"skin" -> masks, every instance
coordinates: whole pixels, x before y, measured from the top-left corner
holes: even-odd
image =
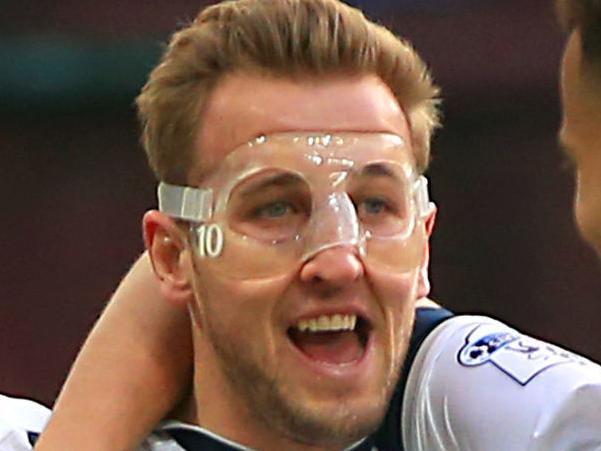
[[[347,446],[376,428],[384,414],[406,351],[413,321],[416,299],[427,295],[428,237],[433,227],[434,213],[424,222],[419,222],[413,237],[421,249],[412,268],[404,273],[378,273],[367,268],[353,247],[341,246],[327,249],[283,276],[274,279],[244,281],[224,279],[202,268],[202,262],[191,249],[181,229],[169,217],[152,210],[144,218],[145,238],[163,296],[179,300],[192,297],[189,307],[192,319],[195,367],[200,370],[194,375],[194,392],[186,419],[242,444],[261,449],[338,449]],[[214,90],[204,112],[204,125],[197,138],[196,163],[189,175],[189,185],[198,184],[200,173],[218,166],[231,150],[259,135],[287,131],[344,131],[396,133],[411,142],[406,116],[387,87],[375,76],[344,76],[296,81],[244,73],[227,75]],[[342,312],[350,310],[364,311],[373,325],[371,353],[361,363],[335,368],[307,361],[292,346],[286,334],[288,327],[300,316]]]
[[[601,83],[597,80],[598,76],[586,71],[591,69],[583,65],[580,31],[576,30],[570,34],[564,53],[561,70],[561,92],[563,104],[563,118],[560,134],[560,139],[568,155],[575,163],[576,178],[575,215],[580,230],[583,236],[601,256],[601,126]]]

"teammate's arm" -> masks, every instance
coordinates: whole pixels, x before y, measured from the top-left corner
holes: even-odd
[[[110,450],[132,450],[178,402],[189,385],[192,365],[190,326],[185,305],[172,305],[162,298],[148,255],[144,253],[136,262],[120,284],[104,312],[88,337],[73,366],[55,406],[50,422],[35,448],[41,451]]]
[[[601,449],[601,366],[591,361],[551,344],[526,336],[496,320],[480,316],[456,316],[439,325],[423,343],[411,367],[405,391],[401,426],[405,448],[417,451],[441,451],[518,449],[536,451],[588,450]]]

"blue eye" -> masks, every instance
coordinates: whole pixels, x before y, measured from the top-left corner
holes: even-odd
[[[270,218],[280,218],[284,216],[292,210],[292,209],[289,203],[281,201],[277,201],[279,202],[274,202],[260,208],[258,211],[259,216]]]
[[[380,198],[369,198],[363,201],[364,211],[369,214],[372,215],[380,214],[387,209],[387,205],[386,201]]]

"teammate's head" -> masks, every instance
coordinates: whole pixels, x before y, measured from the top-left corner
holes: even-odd
[[[563,120],[560,137],[568,155],[575,161],[577,182],[575,209],[577,221],[584,237],[601,253],[601,126],[601,50],[601,2],[597,0],[557,0],[558,15],[569,35],[562,62],[561,87],[563,106]]]
[[[194,421],[229,438],[260,449],[298,449],[303,443],[342,449],[375,429],[384,414],[406,352],[414,316],[414,300],[427,294],[428,237],[433,225],[434,210],[415,213],[417,177],[427,165],[430,135],[437,122],[435,89],[423,63],[408,44],[368,20],[358,11],[335,0],[242,0],[209,7],[187,28],[175,34],[160,65],[153,72],[138,101],[148,157],[160,180],[203,189],[186,192],[212,199],[208,208],[195,212],[211,221],[217,216],[223,219],[208,225],[225,236],[222,253],[213,259],[203,253],[209,231],[200,220],[189,229],[158,211],[148,212],[144,221],[146,243],[166,298],[188,302],[194,326],[195,359],[199,366],[194,398],[200,407]],[[295,250],[307,230],[326,244],[296,258]],[[352,218],[344,229],[361,238],[329,242],[330,228],[337,232],[343,218]],[[412,187],[395,197],[384,188],[390,185]],[[381,233],[402,223],[403,234]],[[342,211],[344,198],[355,207]],[[173,215],[187,217],[193,209]]]

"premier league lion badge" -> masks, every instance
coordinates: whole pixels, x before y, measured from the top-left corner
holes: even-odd
[[[473,367],[488,364],[497,368],[520,384],[525,385],[538,375],[550,368],[557,365],[571,363],[586,364],[587,360],[558,347],[521,334],[514,330],[500,325],[492,325],[488,324],[476,326],[465,338],[466,342],[459,351],[457,358],[460,364],[467,367]]]

